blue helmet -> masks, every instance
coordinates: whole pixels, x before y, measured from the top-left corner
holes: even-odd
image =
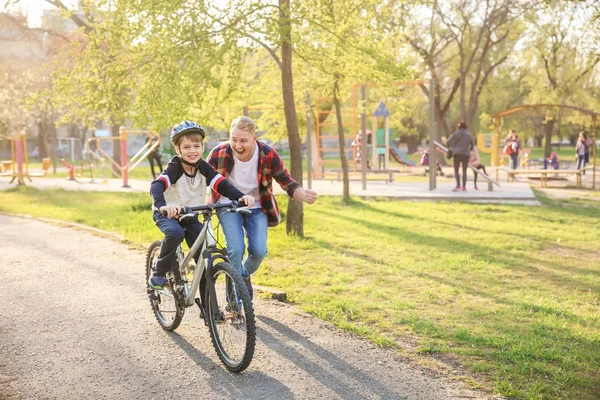
[[[186,120],[178,124],[173,128],[171,133],[170,140],[173,146],[174,146],[180,136],[185,133],[197,133],[201,135],[202,139],[206,138],[205,137],[205,133],[204,128],[195,122]]]

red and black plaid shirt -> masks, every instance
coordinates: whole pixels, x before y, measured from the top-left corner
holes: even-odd
[[[268,226],[272,227],[278,225],[281,220],[281,215],[272,190],[272,184],[273,178],[277,182],[288,195],[292,198],[295,191],[301,185],[292,178],[285,167],[283,162],[278,154],[273,148],[259,141],[258,143],[259,157],[257,176],[259,191],[260,203],[263,210],[267,215],[268,219]],[[226,178],[229,178],[234,166],[233,153],[229,141],[214,148],[208,156],[207,161],[218,172]],[[211,203],[218,202],[219,194],[211,189]]]

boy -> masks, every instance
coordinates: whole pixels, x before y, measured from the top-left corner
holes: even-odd
[[[203,139],[205,138],[205,131],[200,125],[191,121],[184,121],[173,128],[171,135],[171,142],[175,149],[177,155],[173,157],[164,170],[151,184],[150,191],[152,198],[153,219],[158,227],[165,236],[161,244],[161,249],[158,259],[148,283],[153,289],[162,289],[166,282],[165,275],[170,270],[175,259],[177,246],[185,239],[190,248],[202,230],[202,224],[196,219],[180,222],[174,218],[179,215],[181,206],[198,206],[206,204],[205,198],[207,186],[224,196],[244,203],[250,207],[254,206],[254,200],[252,196],[245,195],[211,167],[206,161],[201,158],[204,151]],[[198,260],[198,253],[193,257]]]

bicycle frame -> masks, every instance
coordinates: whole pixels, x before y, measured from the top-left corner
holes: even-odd
[[[179,271],[182,279],[182,283],[184,298],[184,303],[186,307],[193,305],[203,274],[207,281],[206,287],[212,299],[216,302],[216,295],[214,292],[214,284],[212,281],[212,268],[216,260],[221,259],[226,262],[229,262],[226,250],[217,248],[211,218],[215,212],[201,212],[197,215],[202,215],[203,219],[203,228],[192,246],[184,257],[180,244],[177,249],[177,256],[179,263]],[[194,269],[194,276],[190,284],[187,280],[187,276],[185,272],[187,266],[193,257],[200,248],[202,249],[198,262]]]

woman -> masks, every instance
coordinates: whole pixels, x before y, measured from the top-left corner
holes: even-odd
[[[576,145],[576,149],[577,169],[581,169],[586,167],[588,160],[589,149],[587,143],[587,135],[582,130],[579,135]],[[585,174],[585,171],[582,173]]]
[[[466,178],[467,180],[466,172],[472,148],[474,147],[473,139],[471,135],[467,130],[467,126],[465,122],[460,122],[457,126],[457,130],[448,138],[447,145],[453,156],[454,162],[454,169],[457,185],[452,191],[466,191]],[[459,172],[459,168],[462,164],[462,187],[461,184],[461,177]]]
[[[510,156],[512,165],[512,169],[516,169],[519,163],[518,156],[519,150],[521,147],[519,138],[514,129],[511,129],[508,136],[505,140],[506,147],[505,153]]]

